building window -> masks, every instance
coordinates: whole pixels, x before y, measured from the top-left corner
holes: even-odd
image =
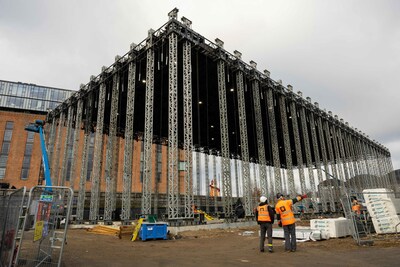
[[[17,83],[14,82],[0,81],[0,95],[3,97],[0,97],[0,107],[6,107],[33,110],[48,111],[48,109],[53,109],[64,101],[68,97],[74,92],[60,89],[44,87],[31,84]]]
[[[39,110],[43,110],[44,108],[44,102],[46,101],[32,99],[29,107],[30,109]]]
[[[24,99],[10,96],[7,97],[6,105],[7,107],[18,108],[22,107],[24,102]]]
[[[0,94],[5,94],[6,89],[7,85],[8,84],[4,82],[0,82]]]
[[[24,180],[28,179],[29,172],[30,166],[30,162],[32,154],[34,138],[34,132],[28,132],[27,140],[26,143],[24,156],[22,164],[21,175],[21,179]]]
[[[7,121],[6,123],[4,135],[0,153],[0,179],[4,179],[5,178],[5,174],[8,156],[10,149],[12,134],[14,123],[14,122]]]

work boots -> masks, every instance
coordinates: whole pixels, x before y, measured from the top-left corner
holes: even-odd
[[[270,245],[269,243],[268,248],[269,253],[273,253],[273,248],[271,243]]]

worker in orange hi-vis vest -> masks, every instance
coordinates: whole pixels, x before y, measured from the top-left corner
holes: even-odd
[[[217,186],[216,188],[216,184],[214,178],[212,181],[211,179],[211,184],[209,185],[210,187],[210,196],[213,197],[219,196],[220,190]]]
[[[292,208],[292,205],[303,199],[307,197],[306,195],[298,196],[295,198],[286,200],[282,194],[278,192],[277,197],[278,200],[275,206],[275,210],[277,214],[277,219],[279,220],[278,225],[282,227],[283,226],[285,241],[285,251],[290,252],[295,252],[297,248],[296,244],[296,240],[295,223],[296,222]]]
[[[260,202],[256,209],[255,210],[255,214],[257,221],[257,222],[260,226],[260,241],[259,246],[260,252],[264,252],[264,247],[265,237],[267,233],[268,241],[268,250],[271,254],[273,252],[272,239],[272,228],[274,221],[275,214],[274,209],[270,206],[268,204],[267,199],[264,195],[260,197]]]
[[[361,213],[361,204],[356,200],[358,199],[353,199],[352,204],[352,210],[356,215],[360,215]]]

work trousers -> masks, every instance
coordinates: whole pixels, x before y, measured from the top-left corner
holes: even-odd
[[[285,241],[285,250],[296,250],[296,238],[295,223],[292,224],[283,226]]]
[[[272,246],[272,223],[270,222],[261,222],[260,225],[260,251],[263,250],[264,250],[264,247],[265,237],[267,233],[268,241],[268,246]]]

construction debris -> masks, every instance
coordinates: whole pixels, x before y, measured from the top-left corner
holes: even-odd
[[[125,237],[130,238],[132,237],[132,234],[135,228],[135,225],[127,225],[125,226],[120,226],[119,228],[119,232],[118,236],[120,240],[121,239]]]

